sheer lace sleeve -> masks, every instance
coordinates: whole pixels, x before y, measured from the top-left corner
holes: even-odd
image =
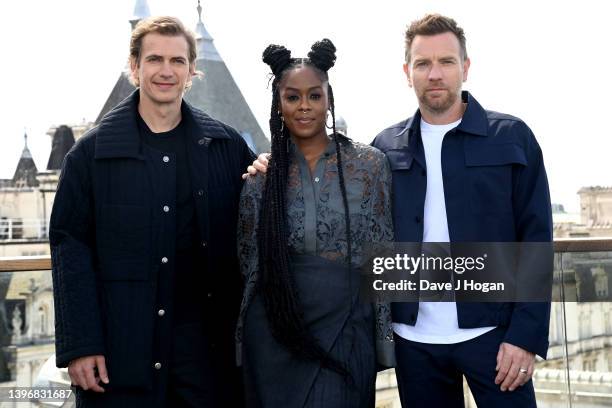
[[[374,188],[368,233],[369,237],[368,242],[375,246],[391,246],[394,239],[391,200],[391,174],[389,164],[385,156],[381,154],[378,158],[378,162],[374,168],[376,174],[375,178],[376,182]],[[376,302],[375,306],[376,318],[376,340],[377,362],[384,368],[395,366],[395,359],[391,313],[389,302]]]
[[[262,174],[257,176],[248,178],[244,184],[241,194],[239,212],[237,232],[237,249],[241,272],[244,278],[244,292],[235,334],[236,348],[236,361],[239,366],[242,364],[242,342],[244,318],[249,304],[255,293],[257,281],[258,257],[257,230],[261,197],[265,178]]]
[[[376,182],[374,186],[373,197],[371,205],[368,242],[373,243],[389,243],[393,241],[394,236],[391,203],[391,173],[388,161],[382,153],[377,158],[377,162],[374,171],[377,173],[374,178]]]
[[[244,184],[240,198],[237,238],[238,256],[240,264],[240,268],[243,276],[247,282],[255,273],[258,266],[258,256],[257,235],[258,221],[261,197],[264,184],[264,177],[260,175],[254,177],[250,176]]]

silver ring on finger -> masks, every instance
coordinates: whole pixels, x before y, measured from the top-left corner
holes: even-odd
[[[528,370],[524,368],[519,368],[519,372],[522,374],[527,374],[528,372]]]

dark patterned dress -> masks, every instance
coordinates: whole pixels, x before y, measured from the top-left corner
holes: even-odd
[[[375,148],[342,138],[341,150],[350,216],[352,245],[352,270],[348,270],[344,207],[338,178],[335,142],[331,141],[318,161],[312,175],[302,153],[291,142],[287,197],[287,205],[291,267],[309,330],[326,350],[349,369],[352,380],[350,384],[338,374],[328,369],[321,369],[319,363],[298,360],[274,340],[270,332],[261,294],[257,289],[258,269],[257,227],[265,174],[247,179],[241,195],[238,229],[238,254],[246,285],[236,334],[238,363],[244,366],[247,406],[270,408],[335,407],[374,407],[376,369],[394,366],[393,341],[390,311],[387,303],[367,304],[355,301],[356,289],[359,285],[359,267],[364,261],[364,247],[370,243],[391,242],[393,238],[390,188],[391,176],[386,156]]]

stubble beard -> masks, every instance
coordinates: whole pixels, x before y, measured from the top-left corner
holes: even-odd
[[[437,98],[429,99],[426,92],[422,92],[419,96],[419,101],[420,105],[433,114],[438,115],[446,113],[454,104],[458,98],[458,92],[451,90],[447,90],[446,96],[442,98]]]

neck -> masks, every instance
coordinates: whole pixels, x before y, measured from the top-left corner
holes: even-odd
[[[452,123],[457,121],[461,119],[465,111],[467,104],[462,102],[462,98],[457,98],[456,102],[450,107],[446,110],[442,112],[437,111],[433,111],[424,106],[419,106],[420,112],[423,119],[426,122],[433,125],[443,125]]]
[[[330,137],[324,132],[319,135],[307,139],[292,136],[292,140],[293,142],[303,155],[311,170],[313,170],[319,157],[322,155],[330,141]]]
[[[152,103],[148,98],[143,98],[141,93],[141,95],[138,107],[138,111],[142,118],[150,129],[155,133],[167,132],[173,129],[178,125],[182,118],[181,113],[181,100],[172,103],[160,104]]]

